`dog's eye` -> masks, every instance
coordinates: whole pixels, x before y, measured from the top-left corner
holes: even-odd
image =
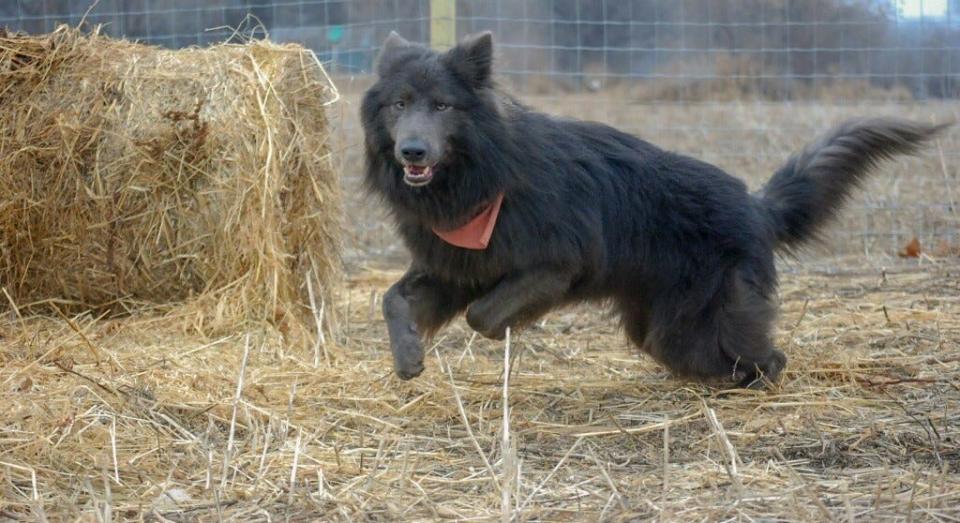
[[[397,101],[393,103],[394,107],[398,110],[404,110],[406,105],[404,101],[400,100]]]
[[[451,106],[448,104],[441,102],[437,102],[435,105],[435,109],[438,111],[444,111],[449,110]]]

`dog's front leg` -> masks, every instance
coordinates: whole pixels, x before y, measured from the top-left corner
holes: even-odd
[[[572,283],[574,276],[573,272],[557,269],[534,269],[507,277],[489,292],[471,305],[467,312],[466,319],[471,328],[488,338],[504,339],[506,328],[524,324],[535,319],[562,302]]]
[[[402,379],[406,380],[418,376],[424,369],[423,363],[424,355],[421,336],[431,334],[463,310],[474,296],[471,291],[452,284],[447,284],[416,269],[411,269],[387,291],[383,299],[383,313],[387,324],[395,372]]]
[[[383,299],[383,314],[387,325],[395,372],[402,380],[410,379],[419,375],[423,370],[423,350],[419,334],[413,320],[408,299],[404,294],[406,276],[389,288]]]

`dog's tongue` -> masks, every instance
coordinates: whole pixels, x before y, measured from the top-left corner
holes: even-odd
[[[426,166],[407,165],[406,168],[409,173],[415,175],[422,175],[426,172],[427,168]]]

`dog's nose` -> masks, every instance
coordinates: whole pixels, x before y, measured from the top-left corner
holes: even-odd
[[[412,163],[417,163],[421,162],[425,159],[427,151],[426,145],[418,141],[409,141],[401,146],[401,150],[400,150],[403,160]]]

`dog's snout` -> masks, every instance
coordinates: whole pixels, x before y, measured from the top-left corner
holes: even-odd
[[[410,163],[420,163],[424,161],[427,155],[427,147],[425,143],[419,140],[409,140],[401,144],[400,148],[400,152],[403,160]]]

